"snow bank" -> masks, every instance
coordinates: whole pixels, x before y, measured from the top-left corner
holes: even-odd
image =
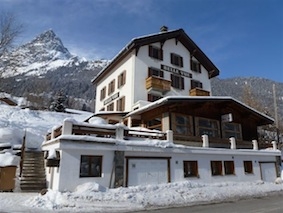
[[[20,158],[18,156],[14,155],[9,152],[4,152],[6,153],[0,154],[0,167],[13,166],[18,166]]]
[[[155,185],[140,186],[124,188],[108,189],[100,186],[96,183],[89,183],[78,186],[75,192],[61,192],[49,190],[45,195],[39,195],[28,200],[24,205],[29,205],[35,208],[39,208],[53,210],[73,212],[122,212],[171,207],[196,205],[196,204],[228,201],[235,200],[257,196],[265,196],[271,192],[278,192],[283,190],[283,184],[267,183],[261,181],[253,182],[242,182],[238,183],[232,182],[212,184],[190,182],[189,180],[184,182]]]

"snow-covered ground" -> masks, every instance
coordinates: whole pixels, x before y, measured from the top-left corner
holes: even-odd
[[[185,182],[156,185],[141,186],[125,188],[110,189],[100,186],[96,183],[88,183],[78,186],[74,192],[61,192],[49,190],[46,194],[42,195],[38,193],[20,193],[16,186],[15,193],[0,192],[0,212],[121,212],[178,206],[183,206],[194,205],[202,203],[219,202],[241,199],[248,197],[259,196],[264,196],[270,192],[283,191],[283,183],[266,183],[261,181],[245,183],[219,183],[215,184],[197,183],[187,181]],[[62,124],[63,120],[67,118],[82,121],[89,117],[91,113],[76,114],[41,111],[36,111],[0,104],[0,144],[4,145],[8,143],[12,145],[21,145],[25,131],[29,148],[40,148],[45,134],[53,127]],[[8,160],[7,155],[2,154],[6,161]]]
[[[89,183],[78,186],[75,192],[67,192],[49,191],[44,195],[33,193],[0,193],[0,212],[127,212],[141,210],[182,206],[186,206],[210,203],[222,202],[247,198],[265,196],[270,192],[279,192],[283,190],[283,184],[268,183],[260,182],[230,183],[204,184],[187,181],[185,182],[156,185],[140,186],[125,188],[110,189],[104,188],[95,183]]]
[[[22,144],[23,138],[25,134],[26,136],[27,148],[41,148],[41,145],[44,140],[44,137],[53,127],[58,126],[63,123],[64,119],[69,118],[75,119],[80,121],[84,120],[92,115],[92,113],[79,111],[74,111],[74,113],[62,113],[46,111],[33,110],[27,109],[23,109],[18,106],[14,107],[3,104],[2,105],[0,101],[0,147],[2,143],[11,143],[11,145],[18,145]]]

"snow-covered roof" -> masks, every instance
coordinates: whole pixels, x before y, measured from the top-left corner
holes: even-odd
[[[210,101],[215,101],[219,102],[224,101],[230,101],[236,104],[240,107],[244,108],[248,111],[260,117],[270,123],[274,123],[274,119],[262,113],[243,103],[229,96],[168,96],[160,99],[147,105],[133,111],[127,114],[126,117],[132,116],[134,115],[138,115],[142,113],[153,109],[166,104],[166,103],[173,102],[182,102],[205,101],[209,102]]]

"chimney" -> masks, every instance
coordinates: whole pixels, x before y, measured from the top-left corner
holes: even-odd
[[[162,32],[168,32],[168,27],[167,26],[163,26],[160,28],[160,32],[164,33]]]

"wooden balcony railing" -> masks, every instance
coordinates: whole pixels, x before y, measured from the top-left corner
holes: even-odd
[[[192,96],[210,96],[210,92],[202,89],[200,88],[193,88],[195,89],[191,89],[189,92],[189,95]]]
[[[163,79],[158,77],[152,76],[151,76],[146,79],[146,89],[151,89],[163,92],[170,91],[171,85],[171,81]]]

